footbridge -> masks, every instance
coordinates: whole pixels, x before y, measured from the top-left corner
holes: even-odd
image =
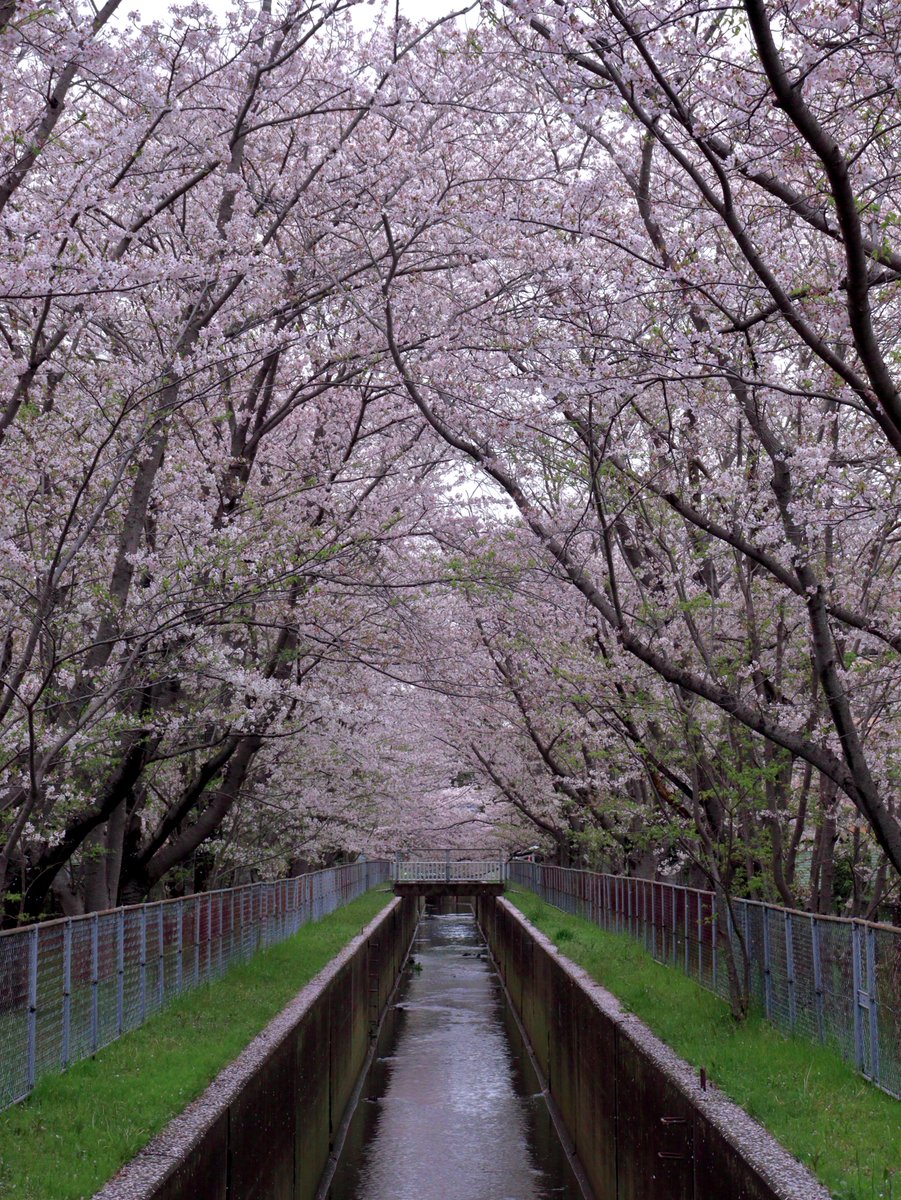
[[[502,893],[507,875],[506,857],[500,852],[489,852],[465,849],[397,851],[392,863],[391,876],[396,894],[428,897],[443,895],[498,895]]]

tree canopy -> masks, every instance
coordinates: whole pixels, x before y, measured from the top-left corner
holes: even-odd
[[[637,0],[486,0],[476,20],[354,22],[351,0],[235,7],[225,19],[192,2],[152,25],[131,24],[77,0],[5,0],[0,12],[0,868],[8,921],[82,911],[412,844],[538,846],[557,861],[680,878],[819,911],[892,914],[900,893],[901,421],[899,99],[901,12],[894,3]]]

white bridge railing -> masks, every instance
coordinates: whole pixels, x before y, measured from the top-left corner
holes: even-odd
[[[397,859],[392,864],[392,878],[394,882],[409,883],[428,883],[432,882],[461,883],[467,882],[502,883],[506,877],[506,865],[502,858],[463,859],[455,860],[448,857]]]

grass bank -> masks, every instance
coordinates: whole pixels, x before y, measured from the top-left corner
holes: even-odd
[[[26,1102],[0,1114],[0,1197],[4,1200],[83,1200],[93,1193],[208,1085],[215,1076],[392,898],[384,891],[372,891],[316,923],[303,927],[294,937],[231,969],[222,979],[179,998],[140,1028],[60,1075],[43,1079]]]
[[[826,1185],[838,1200],[901,1200],[901,1104],[865,1081],[828,1048],[803,1039],[784,1036],[756,1013],[740,1026],[733,1021],[727,1004],[672,967],[662,966],[628,936],[605,932],[586,920],[568,915],[523,889],[512,889],[507,897],[569,957],[612,993],[693,1066],[705,1068],[713,1082],[761,1123]]]

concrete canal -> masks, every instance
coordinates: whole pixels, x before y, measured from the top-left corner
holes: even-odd
[[[368,1076],[327,1196],[331,1200],[581,1200],[583,1195],[558,1138],[527,1051],[472,912],[426,913],[420,921],[410,963],[385,1022],[375,1060]]]
[[[98,1193],[99,1200],[582,1200],[828,1200],[828,1194],[777,1142],[718,1090],[705,1087],[695,1071],[537,930],[505,899],[482,894],[477,899],[478,920],[449,895],[439,900],[445,911],[421,913],[421,899],[410,893],[394,900],[318,974],[185,1112]]]

